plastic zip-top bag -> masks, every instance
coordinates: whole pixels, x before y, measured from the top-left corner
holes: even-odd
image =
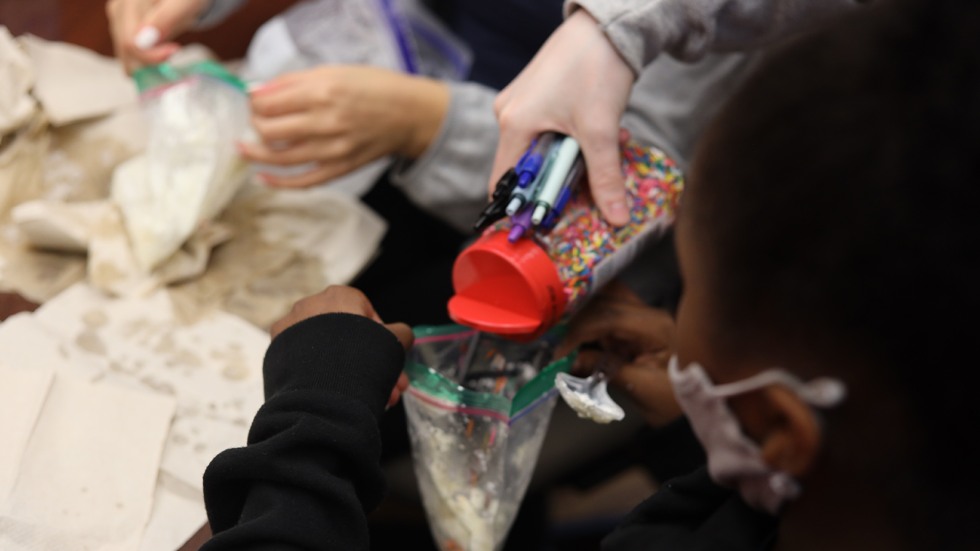
[[[528,487],[558,394],[554,384],[556,374],[570,370],[573,357],[553,358],[552,353],[563,332],[559,327],[533,343],[518,343],[458,325],[415,328],[416,340],[406,368],[411,384],[404,396],[416,475],[433,535],[440,548],[446,551],[487,551],[501,548]]]
[[[243,139],[249,127],[249,105],[244,83],[215,62],[203,61],[183,67],[164,64],[139,69],[132,75],[140,92],[141,108],[148,125],[147,151],[119,165],[113,177],[111,195],[121,210],[137,261],[144,271],[149,272],[176,252],[202,222],[213,219],[226,207],[247,176],[246,166],[236,150],[236,141]]]
[[[297,4],[263,25],[256,34],[249,47],[243,74],[247,80],[264,81],[286,72],[307,69],[323,64],[347,64],[370,65],[445,80],[463,80],[468,76],[473,58],[470,48],[450,31],[418,0],[365,0],[357,2],[342,0],[308,0]]]

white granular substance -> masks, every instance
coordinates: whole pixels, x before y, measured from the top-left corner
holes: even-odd
[[[428,404],[408,393],[405,402],[417,478],[430,524],[439,546],[444,550],[493,551],[500,548],[515,517],[535,466],[537,455],[544,438],[554,401],[539,406],[514,425],[499,422],[494,444],[476,435],[490,428],[484,425],[470,433],[469,421],[488,422]]]
[[[146,108],[152,128],[146,153],[133,158],[119,166],[113,176],[111,196],[123,213],[126,227],[138,262],[145,271],[151,270],[174,253],[195,230],[199,222],[215,217],[233,196],[244,179],[245,168],[235,149],[235,140],[240,138],[247,123],[247,108],[244,96],[229,86],[206,79],[192,79],[170,87],[151,100],[152,104]]]
[[[430,519],[444,534],[468,551],[492,551],[495,546],[495,519],[500,500],[486,490],[493,490],[493,485],[483,488],[471,484],[469,480],[460,477],[458,466],[448,464],[462,460],[470,453],[482,453],[477,450],[472,450],[460,440],[461,434],[430,425],[425,427],[415,427],[424,432],[424,438],[416,443],[426,449],[423,455],[428,459],[423,463],[427,476],[420,477],[420,484],[425,485],[431,481],[432,499],[428,500]],[[429,419],[430,423],[435,420],[448,421],[454,416],[437,414]]]
[[[481,488],[462,484],[445,474],[445,469],[432,469],[433,482],[440,495],[442,504],[434,513],[440,527],[448,533],[450,537],[468,551],[492,551],[495,546],[494,528],[496,512],[500,501],[492,497]]]

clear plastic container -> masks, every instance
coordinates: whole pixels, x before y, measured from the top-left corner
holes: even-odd
[[[520,340],[535,339],[556,324],[567,314],[576,310],[594,292],[610,281],[632,261],[644,247],[662,236],[673,222],[683,187],[683,175],[674,162],[658,149],[643,146],[631,141],[622,147],[622,163],[630,209],[630,220],[624,227],[614,228],[603,219],[584,185],[578,185],[554,228],[545,235],[534,234],[514,242],[509,242],[510,220],[504,219],[488,229],[481,237],[458,256],[453,269],[453,283],[456,295],[449,301],[449,311],[454,321],[474,328]]]

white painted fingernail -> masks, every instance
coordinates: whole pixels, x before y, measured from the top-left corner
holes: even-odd
[[[152,26],[145,26],[140,29],[134,38],[134,43],[140,50],[146,50],[155,46],[158,42],[160,38],[160,33],[158,29]]]

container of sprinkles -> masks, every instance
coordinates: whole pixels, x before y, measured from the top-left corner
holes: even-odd
[[[648,245],[661,237],[673,222],[683,187],[683,176],[676,164],[658,149],[642,146],[631,140],[621,146],[622,166],[626,179],[630,221],[622,227],[614,227],[603,219],[582,182],[577,185],[560,217],[549,232],[532,231],[525,237],[512,242],[508,236],[514,221],[506,218],[487,229],[480,238],[458,255],[453,268],[454,295],[448,305],[450,315],[456,322],[484,331],[520,340],[531,340],[541,335],[566,315],[575,311],[596,291],[614,278]]]

